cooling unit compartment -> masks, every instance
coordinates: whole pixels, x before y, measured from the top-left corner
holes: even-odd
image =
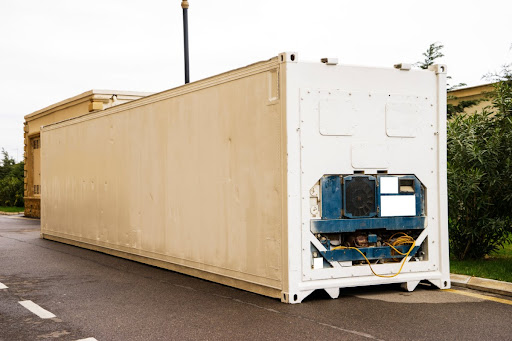
[[[426,194],[425,186],[413,175],[372,175],[356,174],[346,175],[337,174],[333,175],[324,175],[312,189],[311,208],[312,216],[310,229],[323,248],[312,248],[312,269],[321,269],[332,266],[332,262],[342,262],[343,266],[369,265],[404,261],[404,257],[412,257],[416,261],[424,261],[426,253],[422,249],[422,242],[417,246],[416,241],[426,226],[425,198]]]

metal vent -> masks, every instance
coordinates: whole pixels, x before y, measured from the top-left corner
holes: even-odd
[[[375,186],[376,182],[374,177],[370,176],[349,176],[344,179],[345,189],[345,215],[350,218],[355,217],[370,217],[376,215],[376,203]]]

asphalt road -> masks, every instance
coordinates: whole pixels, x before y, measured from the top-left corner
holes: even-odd
[[[512,340],[512,300],[492,294],[482,297],[467,296],[481,293],[468,290],[442,291],[422,284],[412,293],[404,292],[397,286],[380,286],[342,290],[340,297],[334,301],[322,292],[316,292],[299,305],[287,305],[276,300],[169,271],[39,238],[39,221],[14,217],[0,216],[0,282],[9,288],[0,289],[0,340],[76,340],[90,338],[98,340],[265,340],[269,339],[296,340]],[[28,299],[57,317],[42,319],[18,303]]]

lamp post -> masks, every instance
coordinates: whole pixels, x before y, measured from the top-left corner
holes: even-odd
[[[181,5],[181,6],[183,10],[183,17],[184,39],[184,50],[185,70],[185,84],[189,84],[189,60],[188,27],[188,12],[189,4],[187,0],[182,0]]]

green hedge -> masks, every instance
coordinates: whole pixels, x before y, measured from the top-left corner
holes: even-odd
[[[473,258],[480,258],[500,248],[510,239],[512,208],[512,97],[510,74],[505,72],[498,81],[492,94],[493,106],[471,115],[458,115],[448,122],[447,138],[448,160],[449,229],[450,235],[450,246],[452,255],[458,259]]]
[[[23,207],[24,203],[23,199],[24,195],[24,163],[22,162],[16,164],[14,160],[10,157],[6,151],[2,149],[3,159],[2,157],[0,168],[0,206],[7,206],[11,207],[14,206]]]

